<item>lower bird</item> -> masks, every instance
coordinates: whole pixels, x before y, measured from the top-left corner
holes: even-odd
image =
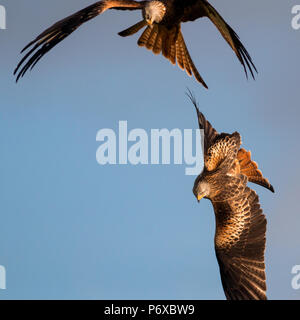
[[[186,71],[188,75],[193,76],[207,89],[207,85],[197,70],[191,58],[185,43],[181,30],[181,23],[191,21],[204,17],[208,17],[217,28],[227,42],[235,53],[243,67],[248,78],[247,67],[253,77],[256,69],[249,54],[239,39],[235,32],[224,20],[214,7],[206,0],[151,0],[147,1],[119,0],[103,0],[95,3],[59,21],[43,32],[25,47],[22,52],[32,47],[22,59],[15,70],[16,82],[26,73],[28,69],[32,69],[40,59],[54,47],[76,30],[79,26],[109,9],[124,10],[141,10],[143,19],[129,28],[119,33],[119,35],[124,37],[132,35],[145,27],[143,32],[138,41],[138,46],[143,46],[157,54],[161,53],[173,64],[177,63],[180,68]]]
[[[266,300],[266,282],[264,257],[266,238],[266,220],[259,203],[259,198],[255,191],[247,186],[248,182],[256,183],[274,192],[274,188],[262,174],[257,165],[251,158],[251,153],[241,147],[241,135],[237,132],[230,134],[217,132],[205,118],[198,108],[194,97],[190,95],[197,112],[199,127],[203,130],[204,138],[204,168],[201,174],[195,180],[193,192],[199,202],[203,197],[211,201],[214,209],[216,221],[215,244],[216,255],[220,270],[222,284],[227,299],[234,300]]]

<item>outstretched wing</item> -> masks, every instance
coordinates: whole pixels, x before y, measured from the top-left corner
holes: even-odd
[[[204,115],[199,111],[195,98],[189,90],[188,95],[195,107],[197,113],[199,128],[203,130],[204,138],[204,164],[205,168],[209,171],[213,171],[217,169],[228,168],[232,166],[237,156],[238,151],[241,143],[241,139],[240,134],[236,132],[232,134],[228,134],[224,133],[219,134],[206,119]]]
[[[243,67],[247,77],[248,77],[247,66],[253,78],[254,78],[254,69],[257,73],[257,70],[249,54],[246,49],[241,42],[238,36],[235,32],[224,20],[214,7],[209,4],[206,0],[187,0],[183,1],[179,0],[175,0],[175,4],[182,7],[184,13],[182,18],[182,22],[193,21],[199,18],[204,17],[208,17],[213,23],[233,50],[238,58]]]
[[[99,1],[83,9],[68,17],[59,21],[39,35],[22,50],[21,53],[28,49],[30,47],[32,47],[30,51],[23,57],[14,72],[17,76],[16,80],[17,82],[21,76],[22,78],[29,68],[32,69],[41,58],[54,47],[68,36],[84,23],[97,16],[109,9],[128,10],[134,10],[143,8],[144,4],[144,1],[140,2],[129,0],[102,0],[104,1]],[[24,64],[23,64],[26,60],[28,61]]]
[[[235,198],[222,202],[212,201],[215,213],[216,219],[215,250],[220,269],[221,279],[224,291],[227,299],[240,300],[262,300],[267,299],[266,294],[266,282],[264,256],[265,246],[266,241],[265,237],[266,231],[266,219],[260,207],[258,196],[254,191],[246,186]],[[239,189],[235,187],[235,192]]]

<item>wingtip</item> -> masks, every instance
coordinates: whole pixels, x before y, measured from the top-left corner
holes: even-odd
[[[198,114],[200,112],[198,107],[197,104],[196,98],[193,92],[187,87],[187,90],[185,94],[186,94],[189,99],[190,99],[194,106]]]
[[[125,37],[126,36],[124,31],[120,31],[122,32],[118,32],[118,35],[122,37]]]
[[[205,116],[204,115],[199,109],[196,99],[196,98],[192,91],[188,88],[186,94],[189,98],[193,104],[195,108],[197,115],[200,127],[202,127],[206,120]]]
[[[15,67],[13,74],[13,76],[16,76],[15,83],[16,82],[17,84],[18,80],[18,76],[17,76],[16,77],[17,73],[18,69],[16,68]]]
[[[252,73],[252,77],[254,81],[256,81],[256,77],[255,74],[258,75],[258,72],[256,68],[255,67],[254,65],[254,69],[255,73],[253,71]]]
[[[21,77],[23,77],[22,73],[19,73],[16,78],[16,83],[18,83],[18,81],[19,81]]]
[[[24,52],[33,44],[38,40],[37,37],[36,39],[30,42],[22,49],[20,53],[22,54]]]
[[[269,190],[273,193],[275,193],[274,187],[270,184]]]

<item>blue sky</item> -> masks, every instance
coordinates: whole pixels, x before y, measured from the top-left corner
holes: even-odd
[[[299,68],[300,32],[291,28],[291,9],[298,1],[253,0],[246,2],[232,0],[211,2],[235,30],[250,53],[259,71],[256,81],[246,80],[240,64],[212,24],[205,19],[183,25],[183,32],[193,60],[210,88],[207,92],[193,79],[164,59],[136,45],[137,37],[121,38],[116,33],[140,20],[139,12],[108,12],[85,25],[51,52],[20,83],[15,84],[12,72],[20,58],[19,50],[52,23],[90,4],[88,0],[14,1],[1,0],[7,11],[7,30],[0,30],[1,49],[0,158],[0,262],[7,270],[7,290],[0,290],[1,299],[224,299],[213,243],[215,225],[213,209],[209,201],[197,203],[192,193],[194,177],[185,175],[185,165],[127,165],[101,166],[96,162],[97,132],[103,128],[117,129],[119,120],[128,120],[128,129],[141,128],[149,131],[153,128],[198,128],[194,108],[184,94],[188,86],[195,94],[201,109],[218,131],[241,132],[245,149],[251,150],[253,157],[275,188],[275,195],[260,187],[251,185],[259,194],[261,203],[268,220],[266,260],[268,293],[269,299],[300,299],[300,291],[291,289],[292,267],[300,263],[299,170]]]

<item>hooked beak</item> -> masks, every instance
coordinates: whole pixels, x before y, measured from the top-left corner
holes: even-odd
[[[152,25],[153,23],[154,22],[150,19],[146,19],[146,21],[148,25]]]
[[[197,196],[197,200],[199,203],[201,199],[204,198],[205,194],[198,194]]]

